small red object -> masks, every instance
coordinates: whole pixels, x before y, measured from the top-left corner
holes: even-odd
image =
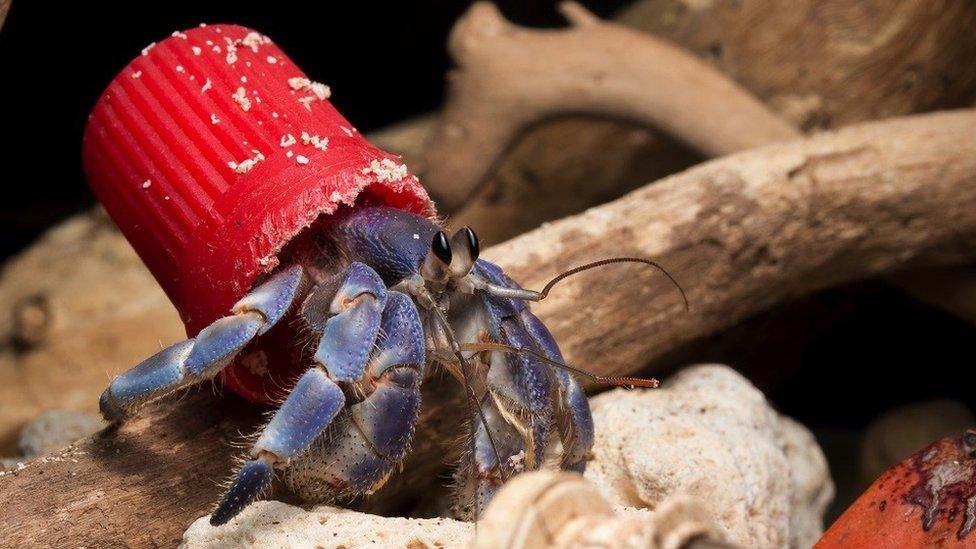
[[[91,188],[175,305],[191,336],[228,312],[231,306],[251,288],[258,277],[278,266],[278,252],[312,222],[368,195],[370,200],[432,216],[434,207],[416,177],[408,174],[399,159],[370,145],[329,103],[327,87],[311,81],[269,38],[239,25],[211,25],[180,32],[147,48],[114,78],[91,112],[83,140],[83,164]],[[236,364],[224,370],[224,380],[234,391],[254,401],[270,402],[280,383]]]
[[[960,436],[938,440],[888,469],[840,516],[817,543],[813,549],[875,548],[882,549],[911,549],[976,547],[976,431],[970,430]]]

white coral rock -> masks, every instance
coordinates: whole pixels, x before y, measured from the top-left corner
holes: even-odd
[[[594,460],[589,463],[585,477],[594,482],[614,505],[653,508],[670,496],[689,495],[702,499],[729,541],[748,547],[806,547],[816,541],[822,529],[822,515],[834,492],[823,453],[808,430],[773,410],[760,391],[739,374],[725,366],[710,365],[687,368],[660,389],[635,391],[615,390],[590,399],[596,427]]]
[[[475,537],[473,524],[447,519],[414,519],[377,516],[324,505],[315,507],[311,511],[276,501],[260,501],[252,504],[226,525],[219,527],[210,526],[208,517],[203,517],[194,522],[184,534],[181,549],[214,549],[249,548],[308,549],[322,547],[395,547],[411,549],[458,547],[469,547]]]

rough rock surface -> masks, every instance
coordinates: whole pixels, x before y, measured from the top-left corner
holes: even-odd
[[[207,515],[198,519],[185,531],[181,549],[228,549],[242,547],[256,548],[297,549],[383,547],[413,549],[436,548],[466,548],[474,545],[476,532],[473,524],[447,518],[417,519],[378,516],[325,505],[317,506],[310,510],[276,501],[259,501],[246,508],[240,515],[224,526],[214,527],[209,524]],[[701,502],[686,497],[666,501],[656,512],[636,508],[616,507],[612,516],[602,516],[599,512],[606,502],[593,501],[594,516],[584,523],[589,525],[585,532],[577,532],[579,525],[566,523],[567,531],[561,532],[553,546],[574,547],[579,544],[566,540],[585,539],[601,547],[671,547],[663,542],[655,544],[611,543],[614,533],[627,532],[626,542],[637,540],[647,541],[648,533],[662,539],[679,539],[682,531],[691,527],[712,532],[712,524],[706,516],[695,516],[703,513]],[[477,532],[480,547],[495,547],[494,543],[481,538],[494,539],[508,538],[507,532],[491,532],[487,530]],[[513,509],[518,516],[531,522],[537,518],[532,515],[539,509]],[[572,516],[549,516],[550,520],[569,520]],[[505,524],[491,524],[495,530],[508,528]]]
[[[774,411],[760,392],[739,374],[727,367],[710,365],[685,369],[661,389],[644,391],[615,390],[590,399],[596,426],[595,458],[589,465],[585,476],[597,484],[613,504],[653,508],[670,496],[689,495],[701,498],[730,542],[752,547],[809,547],[821,534],[823,513],[834,492],[822,451],[805,428]]]
[[[442,547],[469,547],[474,539],[474,524],[447,519],[425,519],[389,518],[328,506],[316,506],[311,511],[276,501],[260,501],[251,505],[229,523],[221,527],[211,527],[206,516],[195,521],[185,533],[181,549],[215,549],[244,547],[290,549],[325,547],[383,547],[415,549]]]
[[[105,427],[106,423],[98,415],[70,410],[52,410],[42,414],[36,419],[27,424],[21,433],[20,442],[20,449],[23,456],[30,458],[50,453],[65,447],[76,441],[88,436]]]
[[[938,399],[929,401],[914,403],[889,410],[874,420],[868,427],[863,435],[860,454],[860,476],[865,485],[870,484],[886,470],[932,442],[945,437],[956,436],[968,429],[976,426],[976,417],[966,405],[960,402],[948,399]]]

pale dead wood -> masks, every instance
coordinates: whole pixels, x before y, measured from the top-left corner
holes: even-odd
[[[643,0],[629,4],[616,18],[622,24],[663,37],[697,55],[753,93],[782,116],[805,130],[832,128],[873,119],[972,105],[976,92],[976,65],[970,61],[976,56],[976,3],[966,0],[873,0],[865,3],[840,0],[743,1]]]
[[[0,338],[0,455],[8,456],[15,452],[22,424],[53,408],[97,413],[98,394],[114,376],[162,347],[185,337],[185,331],[174,308],[139,258],[101,210],[66,221],[49,231],[24,253],[3,265],[0,273]]]
[[[568,1],[560,6],[571,26],[564,30],[525,29],[507,22],[494,5],[480,1],[454,26],[448,46],[459,67],[449,75],[449,93],[437,129],[425,151],[424,180],[444,208],[453,209],[461,205],[524,128],[552,116],[570,113],[610,115],[660,129],[708,156],[725,154],[797,136],[798,132],[735,83],[691,54],[656,37],[596,18],[581,6]]]
[[[664,352],[781,302],[818,289],[911,266],[933,265],[976,258],[976,111],[957,111],[868,124],[808,140],[770,146],[713,161],[639,190],[619,200],[524,235],[486,252],[528,287],[538,287],[555,272],[592,259],[620,254],[646,256],[661,262],[679,279],[691,299],[692,311],[685,313],[676,294],[657,274],[635,268],[609,268],[567,281],[536,309],[556,335],[571,362],[600,373],[635,373]],[[14,546],[78,546],[95,541],[134,545],[171,544],[193,519],[209,511],[231,466],[230,440],[254,428],[257,412],[242,412],[231,396],[219,401],[204,391],[174,407],[154,407],[118,433],[84,442],[61,455],[33,462],[23,470],[0,476],[0,499],[5,506],[0,537]],[[374,508],[389,508],[441,483],[447,446],[458,433],[456,404],[444,394],[458,394],[452,384],[429,383],[423,422],[405,472],[371,499]]]
[[[976,55],[976,3],[960,0],[918,2],[911,0],[875,0],[869,3],[832,0],[705,2],[682,0],[638,0],[616,17],[616,21],[661,38],[686,49],[754,94],[779,116],[808,132],[879,118],[971,105],[976,94],[976,65],[967,61]],[[441,207],[458,224],[476,226],[486,242],[497,243],[538,226],[542,222],[560,218],[623,195],[642,184],[674,173],[699,161],[698,156],[650,127],[600,115],[578,115],[539,123],[520,134],[460,209]],[[423,175],[425,134],[436,126],[427,120],[402,125],[397,131],[372,136],[388,149],[403,154],[409,165]],[[434,196],[451,193],[456,181],[424,180]],[[520,77],[528,86],[535,76],[527,73]]]

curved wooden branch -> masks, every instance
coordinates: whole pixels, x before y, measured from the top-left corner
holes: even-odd
[[[956,111],[869,124],[807,140],[770,146],[713,161],[641,189],[617,201],[555,223],[486,251],[527,287],[539,287],[555,272],[597,258],[621,254],[651,257],[665,265],[680,280],[692,303],[691,313],[683,313],[679,296],[655,273],[631,267],[613,267],[569,279],[535,308],[554,332],[571,362],[600,373],[635,373],[667,351],[782,301],[825,287],[910,266],[976,259],[976,111]],[[236,398],[217,399],[204,389],[174,407],[156,406],[118,432],[84,442],[58,455],[40,459],[0,477],[0,501],[4,501],[0,539],[13,546],[80,546],[93,542],[173,545],[193,519],[208,512],[231,465],[233,450],[228,446],[260,421],[256,410],[242,410]],[[440,483],[446,452],[458,431],[456,386],[435,379],[425,386],[424,420],[405,471],[370,500],[368,507],[387,510]]]
[[[0,28],[2,28],[6,18],[7,14],[9,11],[11,0],[0,0]]]
[[[708,156],[721,155],[798,136],[798,132],[734,82],[689,53],[653,36],[600,20],[575,3],[565,2],[560,8],[572,26],[559,30],[526,29],[507,22],[492,3],[477,2],[455,26],[448,46],[459,67],[449,75],[450,90],[439,125],[424,154],[423,174],[426,183],[441,205],[451,211],[464,202],[511,143],[526,127],[554,115],[578,112],[620,117],[663,130]]]

